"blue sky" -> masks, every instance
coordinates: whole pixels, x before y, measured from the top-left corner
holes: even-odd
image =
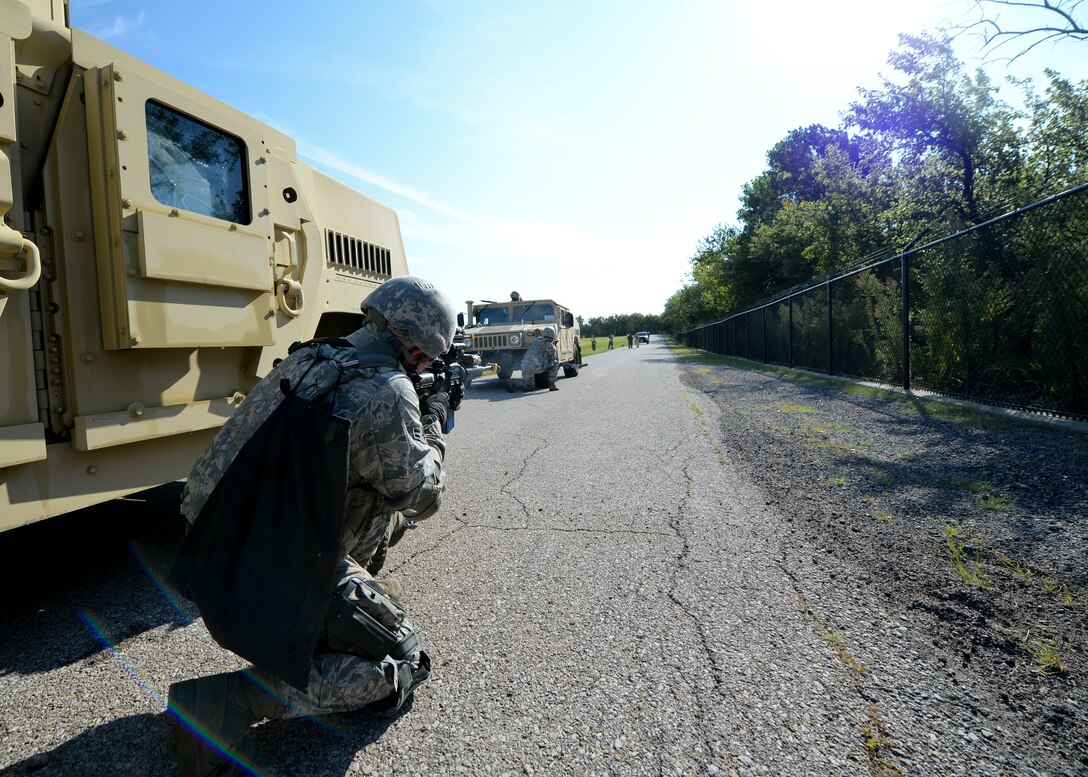
[[[332,0],[150,4],[133,0],[71,0],[71,23],[294,137],[302,158],[398,211],[411,272],[436,282],[459,306],[466,299],[504,299],[515,289],[525,297],[553,297],[586,317],[633,312],[660,313],[667,298],[681,287],[696,246],[718,223],[734,221],[742,185],[763,171],[766,151],[792,129],[814,123],[835,126],[859,87],[875,87],[899,32],[918,32],[964,16],[967,0],[856,0],[749,2],[722,0],[548,0],[528,1]],[[1084,43],[1038,48],[1010,69],[998,62],[987,66],[993,78],[1037,76],[1047,65],[1076,80],[1088,78]],[[960,54],[972,67],[981,64],[975,47],[964,44]]]

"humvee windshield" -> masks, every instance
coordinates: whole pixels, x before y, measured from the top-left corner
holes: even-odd
[[[509,321],[508,310],[506,307],[498,306],[491,306],[480,309],[476,313],[476,324],[484,326],[499,323],[505,323]]]
[[[537,303],[525,305],[514,305],[514,319],[519,322],[530,321],[554,321],[556,317],[553,305],[546,303]]]

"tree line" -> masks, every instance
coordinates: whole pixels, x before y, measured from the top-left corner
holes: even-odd
[[[1048,69],[1040,89],[1032,80],[1008,80],[1021,99],[1015,104],[999,98],[999,89],[981,69],[972,73],[955,55],[949,35],[903,35],[888,60],[892,72],[875,89],[859,89],[859,97],[844,110],[839,126],[808,125],[791,131],[767,151],[767,169],[743,187],[736,224],[719,224],[699,242],[691,262],[690,281],[669,298],[658,323],[637,327],[681,331],[715,319],[863,257],[907,249],[978,224],[987,219],[1088,180],[1088,81],[1075,83]]]
[[[639,314],[619,314],[586,318],[580,316],[576,317],[579,324],[581,337],[606,337],[610,334],[623,337],[630,333],[641,331],[652,333],[660,333],[666,331],[662,315],[658,314]]]

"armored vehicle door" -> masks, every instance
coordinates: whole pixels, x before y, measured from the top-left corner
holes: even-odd
[[[266,208],[254,212],[254,192],[267,199],[267,166],[253,158],[264,146],[251,127],[236,122],[226,113],[131,71],[108,66],[87,70],[85,82],[89,160],[93,191],[94,225],[104,345],[112,349],[210,346],[272,345],[272,276]]]
[[[216,427],[229,415],[243,385],[246,351],[274,344],[277,303],[273,278],[273,236],[268,197],[270,139],[263,125],[78,30],[72,31],[74,69],[43,171],[47,225],[53,237],[44,330],[59,344],[62,360],[49,384],[50,422],[58,435],[72,428],[74,448],[85,451]],[[86,175],[86,187],[77,185],[76,176]]]

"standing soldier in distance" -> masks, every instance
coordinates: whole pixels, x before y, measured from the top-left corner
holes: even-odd
[[[249,727],[260,720],[325,714],[367,708],[382,715],[394,713],[429,674],[430,661],[410,624],[405,619],[407,637],[399,642],[410,650],[375,661],[347,651],[343,645],[358,643],[357,634],[342,632],[355,618],[342,607],[361,609],[359,598],[380,595],[403,615],[391,586],[383,586],[364,570],[397,512],[418,521],[437,511],[444,486],[442,464],[446,446],[440,429],[451,411],[446,393],[431,395],[422,408],[409,375],[449,349],[456,329],[454,307],[445,295],[426,280],[404,275],[385,282],[363,301],[364,325],[346,338],[356,348],[337,348],[334,357],[315,361],[313,348],[301,348],[288,356],[257,385],[197,461],[184,491],[182,512],[192,524],[239,451],[282,400],[281,380],[289,380],[303,399],[314,398],[341,374],[336,390],[315,401],[327,403],[333,415],[350,420],[347,489],[335,589],[329,592],[329,602],[339,601],[339,611],[330,606],[312,660],[305,692],[258,667],[173,683],[169,690],[170,746],[183,776],[250,773],[237,765],[252,760],[256,748]],[[385,365],[366,364],[361,355],[384,354]]]
[[[535,376],[540,373],[548,373],[548,381],[549,391],[557,391],[556,381],[559,365],[556,343],[556,334],[553,327],[547,326],[528,348],[521,364],[521,377],[517,379],[512,378],[508,381],[507,390],[511,392],[516,389],[526,391],[535,389]]]

